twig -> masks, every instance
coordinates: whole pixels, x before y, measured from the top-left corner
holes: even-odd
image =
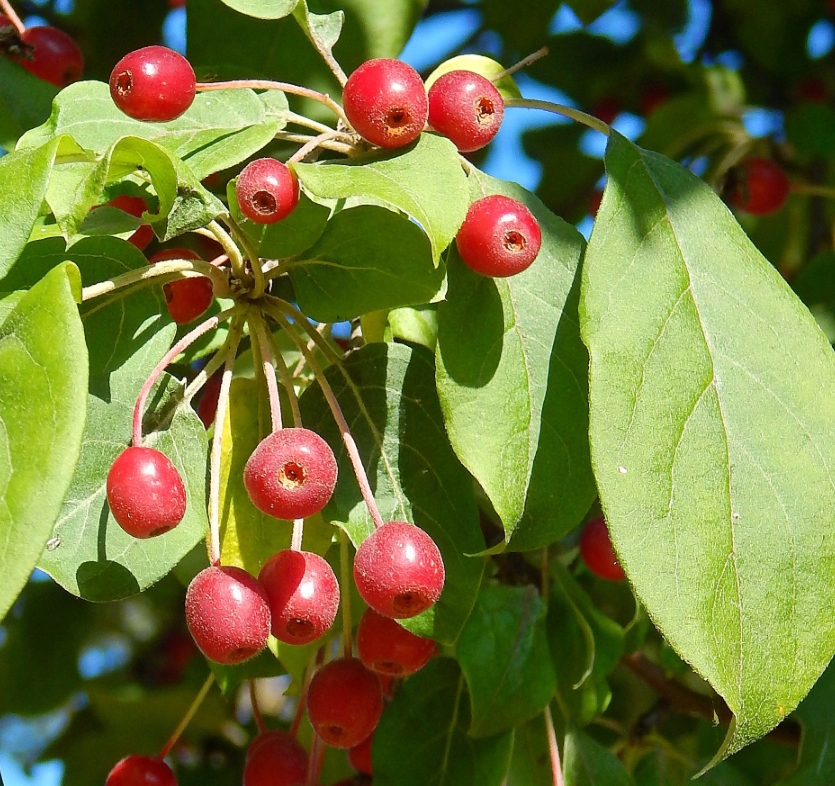
[[[329,108],[350,128],[350,124],[341,106],[326,94],[289,83],[267,80],[232,80],[227,82],[205,83],[196,83],[196,91],[203,91],[238,89],[267,90],[277,90],[294,95],[311,99],[320,102]]]
[[[20,37],[25,32],[25,27],[22,21],[13,8],[8,0],[0,0],[0,8],[15,28]]]
[[[356,149],[351,143],[336,141],[338,137],[332,140],[329,139],[319,143],[320,147],[350,156],[356,153]],[[299,134],[291,132],[280,131],[275,134],[274,138],[280,140],[294,143],[303,144],[315,138],[313,135]]]
[[[211,279],[216,295],[223,297],[228,293],[228,278],[224,272],[208,262],[201,260],[162,260],[161,262],[124,273],[114,278],[82,288],[82,298],[84,302],[120,289],[137,284],[166,283],[172,280],[184,278],[206,277]],[[156,282],[160,277],[166,277],[164,282]]]
[[[268,332],[259,311],[256,309],[251,311],[247,321],[250,327],[250,336],[253,343],[253,356],[260,355],[262,367],[267,386],[272,429],[273,433],[282,429],[282,420],[278,387],[275,368],[271,354],[267,336]]]
[[[312,138],[300,148],[288,159],[287,163],[300,162],[311,152],[322,145],[322,143],[335,138],[337,132],[329,131]]]
[[[524,58],[517,63],[513,65],[491,78],[491,82],[495,83],[508,76],[524,68],[549,54],[549,50],[547,46],[540,47],[540,49]]]
[[[544,716],[548,741],[553,778],[553,786],[564,786],[563,776],[559,749],[556,736],[550,705],[547,705],[544,711]]]
[[[157,758],[162,759],[169,754],[183,732],[195,715],[208,692],[214,680],[214,674],[210,673],[197,695],[191,704],[180,722],[159,753]]]
[[[319,736],[314,732],[308,764],[306,786],[317,786],[322,767],[325,750],[323,742]]]
[[[574,108],[551,102],[533,99],[510,99],[505,102],[506,107],[526,108],[543,110],[569,118],[603,134],[608,136],[611,130],[609,125],[598,118]]]
[[[257,693],[255,679],[249,679],[249,692],[253,715],[259,733],[263,733],[267,730],[260,709],[257,697]]]

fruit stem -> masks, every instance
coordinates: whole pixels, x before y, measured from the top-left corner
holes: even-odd
[[[221,348],[215,352],[207,363],[187,386],[183,396],[183,400],[184,404],[189,404],[213,375],[218,371],[225,361],[226,353],[230,345],[230,341],[232,337],[230,333]]]
[[[180,354],[197,339],[222,322],[238,313],[240,306],[236,305],[231,308],[204,321],[187,334],[166,353],[153,370],[143,385],[136,402],[133,417],[133,430],[132,443],[136,448],[142,445],[142,416],[146,401],[151,389],[167,366]]]
[[[302,548],[304,525],[304,518],[298,518],[293,520],[293,526],[291,542],[291,551],[301,552]]]
[[[9,20],[15,28],[19,36],[22,36],[25,30],[25,26],[10,4],[9,0],[0,0],[0,8],[9,19]]]
[[[302,315],[300,322],[291,323],[283,313],[271,304],[278,299],[270,298],[265,307],[271,315],[288,333],[300,349],[318,382],[339,429],[364,501],[376,528],[383,526],[384,522],[378,508],[357,446],[340,406],[322,369],[296,328],[296,324],[308,325],[306,318]],[[313,331],[317,337],[327,344],[317,332]]]
[[[341,142],[333,140],[325,140],[319,144],[320,147],[349,156],[353,155],[357,152],[355,147],[351,144]],[[315,137],[309,135],[280,131],[275,134],[274,138],[279,140],[301,144],[308,142]]]
[[[214,680],[214,673],[210,673],[200,690],[183,717],[168,740],[163,747],[158,755],[158,759],[164,759],[170,752],[183,732],[195,715],[208,692]]]
[[[210,562],[212,566],[220,565],[220,477],[223,434],[225,427],[234,362],[236,357],[246,315],[245,310],[231,325],[224,361],[224,368],[216,411],[210,462],[209,524],[210,528]]]
[[[298,428],[302,426],[302,419],[299,406],[298,397],[295,390],[292,377],[275,338],[272,333],[266,331],[268,341],[286,392],[289,400],[294,426]]]
[[[230,228],[234,239],[237,244],[243,251],[246,258],[249,259],[255,282],[252,297],[257,299],[263,295],[266,289],[266,282],[261,264],[260,257],[250,242],[246,234],[232,217],[228,215],[223,218]]]
[[[247,273],[243,258],[240,249],[233,239],[217,221],[213,220],[207,224],[207,228],[222,247],[229,258],[231,264],[233,275],[242,282],[249,283],[250,279]]]
[[[250,330],[250,335],[253,345],[253,354],[260,356],[268,393],[272,431],[276,432],[282,429],[282,420],[279,393],[276,373],[267,338],[267,330],[259,310],[253,309],[247,319]]]
[[[553,786],[564,786],[560,756],[550,705],[543,711],[548,739],[549,751],[553,776]]]
[[[211,280],[216,295],[222,297],[228,295],[228,279],[225,273],[213,265],[202,260],[175,260],[166,260],[121,274],[115,278],[82,288],[82,301],[87,301],[122,288],[139,283],[147,284],[154,283],[161,277],[166,277],[161,283],[166,283],[170,280],[200,277],[206,277]]]
[[[538,109],[554,113],[569,118],[603,134],[608,136],[611,130],[610,126],[598,118],[574,108],[552,102],[533,99],[520,99],[512,98],[505,101],[505,107],[510,107]]]
[[[309,757],[306,786],[317,786],[319,779],[322,767],[325,750],[323,742],[319,736],[314,733]]]
[[[267,730],[260,709],[257,697],[256,685],[254,679],[249,679],[249,692],[253,715],[259,733],[263,733]]]
[[[352,627],[352,615],[350,593],[352,578],[347,533],[340,528],[340,567],[342,592],[339,594],[342,605],[343,639],[344,657],[349,658],[353,656]]]
[[[339,64],[334,57],[331,49],[322,45],[320,40],[314,35],[310,34],[308,30],[294,13],[294,15],[305,35],[320,55],[339,83],[343,88],[347,81],[347,76]]]
[[[329,108],[350,128],[350,124],[341,106],[326,94],[289,83],[267,80],[233,80],[224,82],[204,83],[196,83],[196,91],[225,90],[229,89],[278,90],[294,95],[311,99],[320,102]]]
[[[544,46],[503,71],[491,78],[491,82],[495,83],[508,76],[530,65],[540,59],[548,55],[550,49],[546,46]]]
[[[831,199],[835,198],[835,188],[824,186],[796,182],[791,184],[790,189],[794,193],[811,196],[827,198]]]
[[[315,654],[310,657],[305,673],[293,722],[289,732],[294,739],[297,738],[298,732],[306,706],[308,689],[316,669],[322,662],[324,658],[324,648],[320,647]]]
[[[310,139],[289,158],[287,163],[301,162],[311,152],[321,146],[323,142],[336,138],[338,132],[332,131],[328,131]]]

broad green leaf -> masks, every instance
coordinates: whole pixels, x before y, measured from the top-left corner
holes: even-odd
[[[617,0],[568,0],[568,4],[585,26],[589,24],[602,15],[614,5]]]
[[[267,259],[282,259],[300,254],[312,246],[321,236],[325,229],[330,213],[329,208],[313,202],[303,192],[296,207],[288,217],[274,224],[258,224],[243,216],[240,212],[235,193],[235,180],[231,180],[226,188],[230,214],[246,234],[258,256]]]
[[[466,178],[454,145],[445,138],[425,133],[405,151],[377,153],[361,162],[331,162],[293,165],[304,189],[314,198],[330,200],[355,198],[359,202],[368,199],[376,200],[405,213],[421,225],[431,241],[433,257],[437,263],[442,251],[451,243],[466,215],[470,197]]]
[[[445,564],[446,582],[442,596],[434,607],[403,624],[418,633],[446,643],[454,642],[472,608],[481,579],[483,559],[464,556],[484,549],[471,482],[449,447],[433,383],[433,361],[428,350],[395,344],[371,344],[349,354],[339,368],[331,367],[325,372],[350,426],[366,468],[383,520],[411,521],[427,531],[439,547]],[[343,526],[356,547],[373,531],[373,524],[362,500],[336,426],[318,386],[313,385],[302,395],[301,406],[305,426],[321,434],[335,451],[339,464],[339,478],[334,496],[323,512],[325,518]]]
[[[167,374],[151,395],[145,421],[145,444],[166,453],[180,472],[186,488],[188,507],[184,520],[173,530],[156,538],[138,541],[125,533],[110,515],[105,496],[106,476],[113,461],[130,442],[133,406],[143,382],[168,348],[175,331],[165,309],[161,287],[150,287],[125,295],[119,291],[109,298],[85,304],[82,317],[90,351],[90,391],[87,400],[87,422],[78,467],[39,566],[70,592],[90,600],[117,600],[145,589],[169,572],[204,534],[207,526],[205,490],[207,441],[204,428],[193,411],[179,402],[180,388]],[[76,244],[65,253],[77,262],[85,279],[100,281],[145,264],[144,256],[129,244],[114,238],[89,238]]]
[[[25,295],[25,291],[17,290],[9,293],[0,295],[0,326],[17,305],[21,298]]]
[[[242,14],[262,19],[277,19],[282,18],[292,13],[297,0],[222,0],[226,5]]]
[[[606,709],[611,698],[611,692],[605,679],[616,667],[623,652],[624,644],[624,631],[619,625],[601,612],[587,594],[559,561],[554,560],[551,571],[553,579],[547,614],[547,633],[557,681],[556,694],[562,713],[576,725],[585,725]]]
[[[75,83],[64,89],[55,100],[50,118],[41,126],[30,131],[21,138],[20,146],[27,148],[44,143],[55,135],[70,134],[83,148],[102,155],[123,137],[135,137],[154,142],[187,162],[198,178],[242,162],[270,142],[274,136],[286,123],[287,101],[283,93],[274,90],[258,96],[250,90],[209,91],[198,94],[190,108],[177,119],[164,123],[150,123],[134,120],[120,111],[111,100],[108,84],[100,82],[87,81]]]
[[[270,431],[269,405],[264,390],[262,395],[257,381],[244,378],[236,378],[232,380],[228,416],[225,423],[221,455],[220,488],[221,559],[223,565],[233,565],[244,568],[254,575],[258,574],[264,562],[277,551],[290,548],[293,522],[279,520],[261,512],[252,503],[242,481],[245,463],[259,443]],[[332,527],[324,523],[320,514],[306,519],[303,543],[305,550],[323,554],[328,550],[332,537]]]
[[[293,15],[316,50],[332,56],[332,49],[339,39],[344,22],[344,11],[338,11],[328,14],[317,14],[310,11],[306,0],[298,0],[293,11]]]
[[[406,680],[383,715],[374,735],[372,754],[375,786],[501,786],[508,770],[513,742],[512,730],[489,738],[473,739],[467,733],[469,722],[469,705],[464,678],[454,660],[446,658],[434,658],[418,673]]]
[[[14,152],[0,158],[0,278],[4,275],[26,245],[38,214],[46,191],[52,167],[60,140],[54,139],[40,147]]]
[[[0,494],[3,500],[0,517],[0,619],[4,616],[27,581],[49,537],[78,460],[84,423],[84,399],[87,380],[87,353],[76,301],[80,298],[80,279],[75,265],[67,264],[52,271],[20,300],[0,327]]]
[[[460,70],[471,71],[492,80],[505,70],[505,66],[495,60],[482,55],[472,54],[467,54],[454,57],[440,64],[425,81],[427,92],[439,77],[454,70]],[[505,76],[493,83],[505,99],[522,98],[522,94],[511,76]]]
[[[33,75],[21,66],[5,58],[0,58],[0,146],[9,151],[13,150],[18,139],[27,130],[43,122],[49,117],[51,104],[58,90],[54,85]]]
[[[586,733],[577,729],[570,729],[565,737],[563,753],[563,762],[565,786],[634,786],[633,779],[616,756]]]
[[[524,724],[516,727],[513,740],[513,749],[510,767],[504,786],[553,786],[554,780],[549,753],[548,740],[544,717],[541,715]]]
[[[311,318],[324,322],[339,322],[382,308],[426,303],[443,295],[446,269],[433,267],[428,241],[421,229],[407,219],[384,208],[366,205],[339,212],[329,222],[319,240],[288,267],[300,308]]]
[[[499,192],[526,203],[541,225],[543,240],[539,256],[527,271],[504,280],[481,276],[462,264],[455,249],[450,254],[448,296],[438,309],[437,384],[449,437],[458,456],[484,489],[501,519],[511,548],[523,550],[545,546],[580,523],[596,495],[589,464],[587,426],[587,355],[580,339],[576,313],[579,283],[577,272],[584,242],[576,230],[549,212],[537,198],[522,188],[478,173],[470,176],[475,197]]]
[[[67,593],[53,582],[29,582],[15,604],[14,611],[2,622],[5,635],[0,651],[0,710],[3,714],[36,715],[54,710],[65,704],[76,691],[83,690],[83,682],[78,670],[78,662],[82,647],[95,633],[94,607]]]
[[[831,741],[835,725],[832,712],[833,702],[835,702],[835,666],[830,665],[797,709],[794,716],[802,725],[802,736],[797,769],[790,777],[779,781],[779,786],[827,786],[835,781],[835,753],[832,749]]]
[[[390,310],[387,317],[392,337],[407,342],[424,346],[434,352],[437,342],[438,324],[437,307],[434,303],[425,306],[411,307],[402,307]]]
[[[835,502],[835,360],[826,338],[782,278],[747,239],[723,204],[701,180],[667,158],[640,149],[613,133],[607,153],[608,184],[583,267],[582,334],[590,352],[590,435],[595,476],[615,547],[638,596],[666,640],[726,700],[735,717],[717,761],[766,733],[796,706],[826,666],[835,648],[829,588],[835,578],[835,538],[828,525]]]
[[[504,585],[492,585],[481,590],[471,614],[459,637],[456,648],[456,656],[467,681],[472,705],[472,721],[468,733],[479,738],[510,730],[539,714],[549,703],[554,693],[556,682],[545,630],[546,607],[534,587],[511,587]]]

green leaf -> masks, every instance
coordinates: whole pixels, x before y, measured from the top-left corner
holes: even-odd
[[[304,189],[314,198],[330,200],[355,198],[356,202],[379,201],[395,210],[402,211],[419,223],[431,240],[433,258],[438,262],[441,253],[452,241],[465,217],[470,199],[466,178],[454,145],[445,138],[426,133],[404,151],[377,153],[362,162],[331,162],[292,165]]]
[[[220,518],[221,556],[222,564],[242,567],[254,575],[258,574],[264,562],[279,550],[291,548],[292,522],[279,520],[260,511],[253,505],[242,481],[244,466],[257,445],[270,431],[269,405],[264,396],[261,382],[244,378],[237,378],[232,381],[228,414],[225,425],[221,451],[220,488]],[[307,550],[323,555],[328,550],[332,537],[332,527],[324,523],[320,514],[305,519],[303,546]]]
[[[0,515],[0,619],[6,614],[34,568],[48,538],[73,474],[78,458],[84,424],[84,395],[87,379],[87,354],[76,302],[80,297],[80,280],[75,265],[67,264],[54,270],[22,298],[0,327],[0,456],[0,494],[4,501]]]
[[[258,224],[243,216],[240,212],[235,193],[235,180],[231,180],[227,187],[227,195],[230,213],[252,243],[255,252],[261,257],[267,259],[282,259],[300,254],[308,249],[320,238],[326,227],[330,213],[329,208],[313,202],[303,192],[296,207],[288,217],[274,224]]]
[[[262,19],[277,19],[282,18],[292,13],[295,6],[298,0],[222,0],[226,5],[242,14]]]
[[[548,740],[544,717],[540,716],[518,727],[514,731],[512,759],[506,781],[502,786],[553,786],[554,781],[549,752]]]
[[[188,506],[183,522],[163,536],[141,541],[126,534],[110,515],[105,496],[106,477],[112,462],[130,442],[133,406],[143,382],[170,345],[175,329],[167,315],[161,288],[149,287],[125,295],[119,292],[107,300],[86,304],[82,317],[90,351],[90,391],[87,400],[87,422],[79,463],[50,539],[38,565],[69,591],[90,600],[114,600],[142,591],[168,573],[203,536],[207,526],[205,493],[207,442],[203,426],[191,408],[179,404],[180,387],[166,375],[149,398],[149,412],[145,418],[145,444],[164,452],[178,469],[186,487]],[[84,277],[98,282],[145,264],[144,256],[129,244],[114,238],[89,238],[76,244],[65,253],[78,262]]]
[[[549,703],[557,686],[545,632],[545,606],[534,587],[511,587],[504,585],[492,585],[484,588],[479,594],[474,608],[461,633],[456,648],[456,655],[467,681],[472,705],[472,720],[469,732],[474,737],[491,736],[511,729],[538,715]]]
[[[434,658],[418,673],[406,680],[383,715],[374,735],[372,754],[375,786],[501,786],[507,773],[513,744],[513,734],[509,731],[494,737],[475,739],[468,736],[469,712],[465,682],[455,661],[447,658]]]
[[[123,137],[135,137],[155,142],[176,156],[186,161],[199,180],[213,172],[233,166],[245,160],[270,142],[278,131],[286,125],[287,99],[281,91],[270,91],[259,96],[250,90],[232,90],[201,92],[190,108],[177,119],[164,123],[148,123],[132,119],[120,111],[111,100],[108,84],[100,82],[87,81],[75,83],[61,91],[55,100],[49,121],[23,135],[19,145],[26,148],[43,143],[57,135],[68,134],[84,148],[102,155]]]
[[[402,624],[417,633],[449,644],[455,641],[475,601],[483,569],[483,559],[464,556],[484,549],[470,477],[457,461],[447,441],[433,381],[434,370],[431,354],[423,348],[411,349],[401,344],[371,344],[349,354],[339,368],[331,367],[325,372],[352,430],[369,477],[383,520],[413,521],[431,536],[441,550],[446,572],[446,584],[440,600],[432,609]],[[333,498],[323,512],[326,518],[343,526],[356,547],[373,531],[373,524],[363,502],[334,421],[318,386],[312,386],[302,395],[301,406],[305,426],[321,434],[334,449],[339,463],[339,479]]]
[[[27,130],[43,122],[49,117],[51,104],[58,90],[54,85],[33,75],[21,66],[5,58],[0,58],[0,146],[9,151],[13,150],[18,139]]]
[[[393,338],[403,341],[424,346],[434,352],[437,342],[438,324],[436,304],[430,304],[425,306],[411,307],[402,307],[390,310],[387,317]]]
[[[538,199],[521,187],[479,174],[471,175],[472,187],[478,196],[499,192],[524,202],[540,223],[543,239],[538,257],[527,271],[506,279],[494,279],[476,274],[460,262],[455,249],[450,253],[448,296],[438,309],[437,384],[449,437],[458,456],[484,489],[501,519],[511,548],[523,550],[545,546],[580,523],[596,495],[588,457],[586,368],[588,357],[580,339],[576,313],[579,283],[577,273],[583,242],[576,230],[549,212]]]
[[[367,205],[339,212],[328,223],[320,239],[297,260],[289,263],[288,268],[300,308],[311,318],[324,322],[339,322],[382,308],[426,303],[442,295],[445,282],[445,269],[433,267],[428,241],[421,229],[407,219],[384,208]]]
[[[0,277],[4,276],[9,268],[22,251],[27,242],[41,207],[60,140],[54,139],[37,148],[17,151],[0,158]]]
[[[298,0],[293,11],[293,15],[301,27],[304,33],[317,50],[332,55],[332,49],[339,39],[344,22],[344,11],[338,11],[328,14],[319,14],[311,13],[308,7],[307,0]]]
[[[577,729],[570,729],[566,735],[564,744],[563,759],[565,786],[634,786],[634,781],[617,757],[610,751],[584,732]]]
[[[624,631],[620,626],[600,611],[588,595],[559,561],[554,559],[551,570],[554,579],[549,600],[547,616],[547,633],[557,681],[556,691],[562,713],[575,724],[585,725],[606,709],[612,696],[605,678],[616,668],[624,648]]]
[[[618,134],[611,135],[606,161],[609,180],[583,267],[582,331],[590,353],[590,435],[595,475],[615,547],[638,596],[670,645],[723,696],[736,717],[716,761],[769,731],[798,704],[825,667],[835,648],[835,631],[829,625],[835,544],[827,527],[835,501],[832,467],[835,463],[835,363],[827,339],[775,269],[757,251],[710,188],[684,168],[659,155],[640,150]]]
[[[607,11],[615,4],[616,0],[568,0],[568,4],[583,24],[588,25]]]
[[[25,291],[17,290],[9,293],[0,295],[0,326],[17,305],[21,298],[26,294]]]

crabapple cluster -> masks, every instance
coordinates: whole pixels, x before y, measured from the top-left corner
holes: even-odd
[[[277,372],[283,369],[265,326],[269,318],[287,333],[326,390],[327,380],[317,371],[302,334],[306,326],[300,311],[271,295],[259,260],[242,243],[236,269],[234,246],[243,230],[230,219],[230,233],[218,238],[225,252],[209,263],[188,247],[158,248],[149,256],[147,277],[161,276],[169,315],[179,325],[191,324],[206,313],[216,296],[215,272],[225,276],[251,343],[253,356],[264,358],[260,379],[267,387],[272,428],[248,457],[240,479],[254,508],[270,519],[293,522],[293,544],[267,558],[256,576],[237,566],[221,565],[217,513],[210,513],[210,564],[193,578],[186,591],[185,618],[196,645],[210,661],[235,666],[264,650],[270,635],[283,644],[297,646],[326,641],[343,601],[345,653],[314,670],[300,705],[322,743],[347,750],[357,770],[371,774],[371,738],[394,686],[423,667],[438,649],[435,641],[410,633],[398,622],[425,612],[441,599],[446,577],[442,554],[429,534],[408,521],[383,521],[346,423],[340,430],[375,530],[358,544],[351,571],[344,555],[341,584],[327,560],[301,547],[304,521],[326,509],[337,486],[338,466],[332,447],[318,434],[302,426],[297,406],[292,427],[282,424]],[[503,97],[489,79],[469,71],[448,71],[428,89],[413,68],[396,60],[377,59],[363,64],[348,78],[343,91],[344,114],[351,127],[335,132],[360,151],[369,144],[390,149],[411,144],[426,130],[446,136],[464,154],[485,147],[499,131],[504,113]],[[177,468],[163,453],[142,444],[142,410],[146,396],[164,367],[195,339],[215,326],[210,316],[171,349],[144,386],[134,413],[133,444],[118,455],[107,478],[107,498],[113,517],[126,532],[138,538],[162,537],[185,518],[188,507],[201,503],[189,498]],[[482,275],[508,277],[527,269],[538,255],[542,240],[539,223],[524,203],[506,196],[488,195],[473,201],[456,237],[457,252],[465,264]],[[149,122],[172,122],[190,107],[199,86],[187,59],[163,47],[153,45],[126,55],[112,71],[109,88],[115,105],[130,117]],[[299,204],[300,184],[292,165],[265,156],[247,163],[233,183],[240,214],[259,225],[284,221]],[[303,783],[308,777],[308,755],[291,734],[262,729],[247,750],[244,786]],[[203,373],[204,391],[197,408],[206,429],[214,428],[213,451],[219,449],[237,344]],[[163,778],[168,766],[158,758],[132,756],[116,765],[108,781],[111,786]],[[358,624],[354,654],[349,610],[341,597],[352,580],[368,607]],[[149,208],[144,198],[120,196],[107,204],[137,217]],[[154,241],[145,224],[129,238],[142,251]],[[334,395],[325,395],[338,424],[345,422]],[[291,378],[280,379],[291,402],[296,395]],[[210,495],[217,494],[218,476],[212,475]]]

